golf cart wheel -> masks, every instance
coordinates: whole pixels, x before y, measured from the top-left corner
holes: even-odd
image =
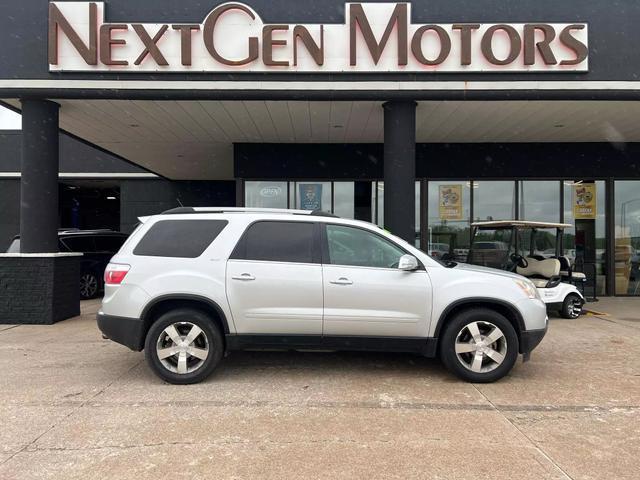
[[[82,300],[85,300],[93,298],[97,295],[99,288],[99,279],[94,273],[88,272],[81,275],[80,280],[80,296]]]
[[[513,367],[518,357],[519,345],[518,337],[512,324],[501,314],[488,308],[472,308],[456,315],[447,325],[441,339],[440,354],[442,361],[449,370],[461,379],[475,383],[486,383],[495,381],[505,376]]]
[[[563,318],[570,319],[576,319],[581,315],[582,311],[583,301],[578,295],[574,294],[568,294],[563,303],[560,313]]]
[[[163,313],[152,325],[147,334],[145,345],[145,356],[154,373],[167,382],[174,384],[188,384],[197,383],[207,378],[221,361],[224,350],[223,337],[214,321],[206,314],[198,310],[186,308],[180,308]]]

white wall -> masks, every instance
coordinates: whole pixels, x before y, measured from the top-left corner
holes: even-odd
[[[4,107],[0,106],[0,130],[21,130],[21,116],[18,114]]]

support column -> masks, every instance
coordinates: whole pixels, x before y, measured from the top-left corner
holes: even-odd
[[[58,252],[57,230],[58,226],[58,182],[59,160],[59,104],[50,101],[38,99],[24,99],[22,103],[22,164],[21,168],[20,249],[21,253],[45,253]]]
[[[384,112],[384,228],[407,241],[413,245],[415,241],[415,157],[416,103],[412,101],[390,101],[383,104]]]
[[[22,151],[20,219],[20,253],[0,253],[0,324],[51,324],[80,314],[80,295],[79,286],[81,253],[58,253],[58,178],[59,156],[58,104],[39,99],[24,99],[22,103]]]

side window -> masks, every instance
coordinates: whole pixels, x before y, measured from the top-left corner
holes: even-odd
[[[183,258],[195,258],[200,256],[209,245],[213,242],[228,223],[226,220],[162,220],[155,223],[146,233],[133,250],[133,255],[144,256],[174,257]]]
[[[329,260],[329,264],[337,265],[358,266],[378,268],[393,268],[397,267],[400,257],[406,253],[399,247],[380,236],[362,229],[338,225],[326,225]]]
[[[120,248],[126,239],[126,237],[122,236],[113,235],[111,236],[101,236],[95,237],[96,247],[97,251],[102,252],[114,253],[118,252]]]
[[[96,251],[96,245],[95,247],[94,237],[88,236],[79,236],[67,237],[61,240],[68,249],[73,252],[91,253]]]
[[[308,222],[259,221],[250,225],[231,256],[232,259],[238,259],[300,263],[315,263],[314,258],[314,232],[315,224]]]

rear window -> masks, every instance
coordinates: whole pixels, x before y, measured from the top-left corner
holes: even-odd
[[[204,251],[218,236],[228,223],[226,220],[164,220],[156,223],[150,228],[134,249],[133,254],[140,256],[150,256],[192,258],[199,257]]]
[[[86,236],[78,235],[79,236],[68,237],[62,238],[61,241],[70,251],[75,252],[87,253],[91,253],[96,251],[95,241],[94,237],[90,236]]]
[[[250,225],[230,258],[234,259],[302,263],[319,263],[314,260],[314,223],[299,222],[261,221]]]
[[[111,236],[99,236],[95,238],[96,248],[97,251],[102,252],[114,253],[118,252],[120,248],[126,239],[126,236],[113,235]]]

